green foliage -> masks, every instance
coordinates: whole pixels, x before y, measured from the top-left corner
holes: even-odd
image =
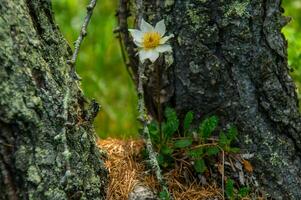
[[[230,127],[232,128],[228,129],[227,134],[226,134],[222,132],[219,136],[219,142],[218,142],[220,147],[224,149],[226,152],[233,153],[238,153],[239,151],[239,149],[234,147],[231,147],[231,143],[236,139],[237,135],[237,129],[234,127]]]
[[[230,200],[234,199],[234,181],[232,179],[228,179],[226,182],[225,192],[227,196]]]
[[[170,164],[169,162],[168,162],[171,157],[169,156],[163,155],[165,154],[160,153],[159,155],[158,153],[157,160],[159,165],[164,168],[168,167]]]
[[[210,117],[204,120],[200,125],[199,130],[201,139],[204,139],[205,140],[209,138],[212,134],[216,127],[218,123],[218,118],[215,116],[211,116],[213,117]]]
[[[185,115],[184,122],[184,127],[183,125],[184,129],[185,134],[189,129],[193,120],[194,115],[192,111],[190,111]]]
[[[176,131],[178,130],[179,126],[179,121],[176,112],[171,108],[167,107],[165,111],[165,114],[166,122],[162,124],[163,130],[164,135],[162,136],[167,140],[169,140]]]
[[[219,135],[218,143],[212,143],[211,138],[213,133],[217,132],[216,129],[219,121],[217,116],[212,116],[203,120],[200,124],[198,129],[199,137],[197,141],[195,139],[192,133],[197,131],[191,129],[191,124],[193,120],[193,113],[188,111],[183,121],[183,134],[181,134],[181,130],[179,130],[179,120],[174,109],[167,107],[164,113],[166,119],[162,124],[162,131],[160,131],[160,125],[156,121],[151,122],[148,126],[152,142],[155,146],[159,153],[157,157],[160,166],[164,168],[171,167],[175,161],[174,153],[178,153],[180,152],[188,157],[194,163],[193,166],[197,173],[203,173],[207,170],[206,160],[212,159],[213,157],[218,155],[222,150],[231,153],[236,153],[239,149],[232,146],[232,142],[237,138],[237,130],[233,126],[227,130],[226,134],[222,132]]]
[[[153,144],[159,144],[161,143],[161,139],[159,133],[159,128],[156,122],[152,121],[154,122],[152,122],[148,125],[148,129],[150,134],[150,136],[152,140]]]
[[[195,169],[197,173],[201,173],[205,172],[206,168],[207,169],[204,159],[198,159],[194,161],[194,169]]]
[[[161,191],[159,194],[159,196],[160,200],[170,200],[171,199],[169,195],[168,191],[164,190],[165,191]]]
[[[229,141],[233,141],[237,136],[238,135],[237,132],[237,128],[233,126],[232,126],[228,129],[227,136],[227,137]]]
[[[241,199],[248,196],[250,192],[250,189],[247,187],[243,187],[238,190],[235,188],[234,181],[231,179],[227,179],[226,183],[225,190],[226,195],[229,200]]]
[[[188,151],[187,154],[190,158],[194,159],[198,159],[203,157],[202,156],[204,155],[204,152],[203,148],[196,148],[198,149],[193,149]]]
[[[239,189],[238,194],[238,198],[240,198],[240,199],[245,197],[249,195],[250,191],[250,188],[246,187],[243,187]]]
[[[213,156],[217,155],[220,151],[220,148],[216,146],[211,146],[213,147],[207,147],[206,150],[206,154],[209,156]]]
[[[192,138],[188,138],[186,139],[182,139],[178,140],[174,143],[174,147],[177,148],[184,148],[188,147],[192,145]]]
[[[164,155],[172,155],[172,154],[174,150],[174,149],[167,146],[168,145],[163,145],[160,152]]]

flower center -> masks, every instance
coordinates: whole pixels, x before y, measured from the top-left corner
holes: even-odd
[[[155,48],[156,47],[159,45],[161,37],[159,33],[155,32],[148,32],[144,34],[143,39],[143,45],[145,49]]]

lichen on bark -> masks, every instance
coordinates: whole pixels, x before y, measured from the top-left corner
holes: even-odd
[[[46,0],[25,0],[17,1],[3,0],[0,5],[0,107],[0,166],[1,170],[0,177],[0,199],[49,199],[53,200],[74,199],[105,199],[105,193],[107,178],[107,172],[103,164],[103,156],[95,145],[95,134],[92,124],[97,104],[93,103],[89,106],[89,101],[85,99],[77,83],[70,75],[70,67],[65,63],[71,57],[71,50],[54,21],[50,3]]]

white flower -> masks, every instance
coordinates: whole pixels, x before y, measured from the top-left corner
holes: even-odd
[[[172,50],[171,46],[168,44],[164,44],[171,38],[175,36],[173,34],[163,37],[166,32],[166,27],[164,23],[164,20],[159,21],[156,25],[155,27],[154,27],[148,23],[143,19],[142,19],[140,27],[140,30],[134,29],[129,29],[129,31],[133,37],[134,43],[138,46],[139,50],[139,57],[141,62],[144,63],[145,60],[148,59],[152,62],[155,62],[159,56],[159,53],[167,52],[171,52]]]

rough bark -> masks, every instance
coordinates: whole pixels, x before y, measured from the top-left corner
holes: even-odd
[[[156,63],[154,69],[148,73],[148,83],[144,85],[146,105],[151,114],[157,118],[158,105],[156,92],[159,84],[161,103],[175,107],[178,113],[182,116],[188,111],[193,110],[199,119],[209,115],[216,114],[221,118],[221,126],[225,127],[230,123],[236,123],[240,133],[239,140],[242,151],[255,154],[251,161],[255,168],[254,172],[262,188],[274,199],[301,199],[301,124],[295,85],[288,73],[287,54],[287,44],[281,30],[288,20],[282,16],[281,0],[189,0],[185,1],[177,0],[166,0],[162,1],[152,0],[131,1],[136,10],[132,14],[138,19],[143,17],[148,21],[154,23],[163,18],[167,25],[167,32],[175,34],[175,38],[171,41],[173,48],[173,55],[167,55]],[[132,53],[132,46],[127,45],[127,49],[131,63],[137,63],[137,57]],[[125,25],[121,23],[120,27],[125,45],[129,43]],[[127,14],[123,9],[118,14],[118,18],[124,18]],[[128,5],[125,0],[121,0],[122,7]],[[161,76],[157,77],[156,70],[160,70]],[[132,66],[137,77],[136,66]]]
[[[46,0],[23,0],[17,1],[1,0],[0,7],[0,147],[0,199],[6,200],[29,199],[49,199],[53,200],[74,199],[104,199],[107,179],[107,172],[104,167],[101,154],[95,144],[95,135],[92,122],[98,110],[98,104],[94,102],[88,104],[76,82],[70,75],[70,67],[65,63],[71,56],[71,50],[59,31],[53,19],[50,2]]]

